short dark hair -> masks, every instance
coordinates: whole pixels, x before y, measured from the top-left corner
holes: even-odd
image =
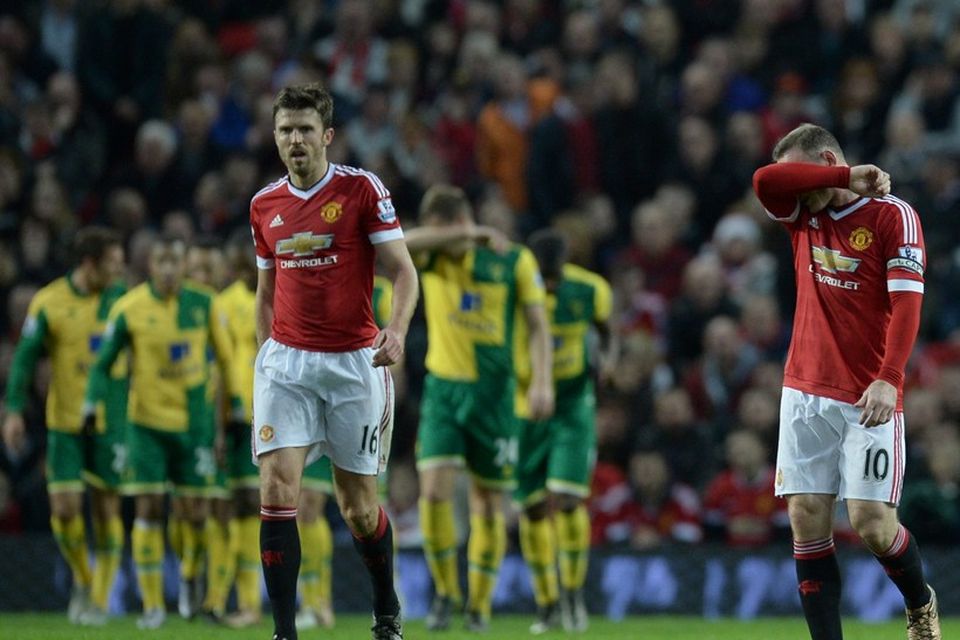
[[[279,109],[297,110],[304,109],[313,109],[317,111],[325,129],[331,127],[333,123],[333,100],[331,94],[319,83],[311,83],[307,84],[284,87],[277,95],[273,104],[273,117],[275,121]]]
[[[422,222],[429,218],[437,218],[443,222],[454,222],[465,214],[470,215],[470,203],[464,191],[458,187],[442,184],[432,186],[426,191],[421,202],[418,219]]]
[[[825,128],[811,123],[803,123],[782,137],[775,145],[772,156],[775,161],[779,161],[786,153],[793,149],[798,149],[811,158],[815,158],[821,152],[825,150],[833,151],[838,157],[843,158],[843,153],[839,143],[835,136]]]
[[[562,275],[563,264],[567,261],[568,251],[566,239],[558,230],[547,228],[534,232],[530,237],[527,244],[537,260],[542,277],[549,280],[559,279]]]
[[[112,229],[98,226],[88,226],[78,230],[73,240],[73,256],[76,264],[80,264],[88,258],[99,262],[107,251],[114,246],[122,246],[121,235]]]

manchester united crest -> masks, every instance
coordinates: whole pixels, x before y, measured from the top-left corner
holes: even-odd
[[[267,425],[263,425],[259,430],[259,437],[262,442],[269,442],[273,440],[275,435],[274,430],[271,426]]]
[[[855,250],[862,251],[866,250],[873,242],[873,232],[865,227],[861,226],[853,230],[849,238],[849,241],[851,245]]]
[[[334,223],[342,216],[342,205],[338,202],[329,202],[321,208],[320,214],[323,220],[328,223]]]

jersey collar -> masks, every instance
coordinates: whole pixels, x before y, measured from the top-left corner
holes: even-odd
[[[329,162],[327,170],[322,178],[307,190],[299,189],[294,185],[287,175],[287,190],[293,195],[304,200],[308,200],[330,182],[334,174],[335,163]]]
[[[871,198],[861,197],[859,199],[855,200],[842,209],[838,210],[828,209],[828,213],[833,220],[839,220],[854,212],[869,202]]]
[[[74,280],[76,271],[72,270],[66,274],[66,280],[71,290],[76,296],[81,297],[85,297],[89,295],[89,293],[82,292],[77,285]]]

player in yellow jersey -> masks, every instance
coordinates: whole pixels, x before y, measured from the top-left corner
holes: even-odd
[[[132,534],[133,554],[145,614],[137,621],[140,628],[158,628],[165,620],[162,578],[164,497],[170,483],[186,499],[184,516],[191,526],[183,528],[185,546],[199,544],[208,514],[203,495],[212,484],[216,473],[211,438],[215,409],[207,394],[211,368],[207,353],[212,348],[234,408],[240,403],[230,366],[230,344],[219,322],[217,304],[208,291],[184,283],[186,246],[181,239],[165,235],[150,249],[149,280],[120,298],[111,309],[104,342],[90,376],[84,407],[84,423],[91,422],[95,405],[103,398],[107,372],[124,348],[131,349],[130,396],[127,437],[129,458],[124,477],[124,491],[135,496],[136,517]]]
[[[529,630],[537,635],[562,625],[567,631],[586,631],[587,613],[582,593],[588,563],[590,528],[585,504],[596,453],[594,371],[598,369],[603,379],[613,371],[619,346],[611,325],[612,289],[603,277],[568,262],[565,239],[556,231],[547,229],[532,234],[528,245],[536,257],[547,289],[547,311],[554,345],[553,376],[557,401],[553,416],[543,421],[532,420],[525,393],[531,374],[524,347],[525,330],[518,331],[516,347],[519,385],[516,400],[517,415],[521,418],[516,498],[523,508],[520,524],[521,549],[531,573],[539,617]],[[591,348],[594,330],[600,341],[598,358]],[[560,585],[557,580],[557,551],[559,547]]]
[[[71,623],[102,624],[106,621],[107,601],[120,560],[123,543],[123,529],[119,514],[118,477],[124,461],[123,426],[126,399],[124,387],[113,378],[105,384],[105,411],[98,414],[94,432],[86,435],[80,432],[82,398],[88,371],[100,346],[109,308],[125,289],[119,283],[124,267],[124,250],[118,234],[103,228],[91,227],[80,230],[74,240],[75,269],[41,289],[31,302],[12,365],[6,392],[6,415],[2,433],[9,452],[21,450],[25,434],[23,410],[38,358],[45,350],[52,363],[52,376],[46,401],[48,436],[47,477],[52,515],[51,524],[58,546],[73,574],[74,585],[67,613]],[[83,515],[84,479],[91,487],[95,564],[90,569]],[[122,375],[123,363],[113,374]]]
[[[234,628],[242,628],[258,624],[261,617],[262,602],[260,589],[261,575],[259,548],[259,471],[252,461],[250,434],[252,414],[253,368],[257,351],[256,328],[254,309],[257,274],[254,251],[250,244],[248,231],[241,230],[231,236],[226,248],[227,269],[235,279],[218,297],[220,319],[230,339],[235,381],[242,400],[244,422],[227,422],[218,437],[218,449],[222,447],[233,508],[229,525],[229,563],[234,569],[237,593],[237,611],[225,619],[226,624]]]
[[[426,622],[429,630],[449,628],[452,610],[461,604],[452,498],[458,470],[465,465],[471,474],[468,597],[466,604],[468,630],[483,631],[488,627],[493,589],[506,546],[504,492],[514,489],[517,458],[517,432],[513,404],[516,381],[512,347],[518,317],[523,317],[530,328],[527,347],[532,363],[532,380],[527,394],[531,418],[546,419],[553,411],[550,332],[544,308],[545,294],[534,256],[525,248],[508,242],[494,229],[475,226],[470,204],[461,189],[437,185],[426,192],[420,210],[420,226],[406,234],[409,249],[416,257],[423,287],[428,334],[427,375],[424,387],[417,451],[422,496],[420,503],[424,548],[435,586],[435,598]]]
[[[229,525],[233,512],[232,497],[227,485],[227,470],[222,448],[214,447],[216,471],[213,484],[207,494],[209,514],[196,560],[184,556],[185,548],[181,543],[178,556],[181,560],[181,575],[178,608],[182,617],[190,619],[199,612],[210,622],[220,622],[223,618],[235,567],[230,554]],[[187,251],[187,276],[190,282],[208,288],[212,295],[217,295],[224,283],[226,270],[225,255],[218,238],[203,236],[192,241]],[[173,504],[174,508],[168,520],[168,533],[172,539],[189,524],[184,520],[185,503],[183,497],[174,494]],[[208,385],[210,402],[216,403],[220,381],[214,368]],[[217,433],[221,441],[230,421],[221,419]],[[201,588],[200,574],[205,565],[206,572],[205,594]],[[215,434],[211,432],[208,440],[216,442]],[[228,406],[224,415],[230,415]]]
[[[297,517],[301,538],[303,542],[300,577],[301,599],[301,609],[296,618],[297,630],[303,630],[317,627],[332,628],[335,623],[332,596],[332,580],[331,565],[333,546],[332,534],[327,520],[324,516],[327,502],[333,491],[332,468],[328,459],[324,457],[305,468]],[[392,284],[387,278],[378,275],[374,277],[372,301],[375,322],[382,328],[389,322],[392,306]],[[395,378],[398,374],[395,365],[391,370]]]

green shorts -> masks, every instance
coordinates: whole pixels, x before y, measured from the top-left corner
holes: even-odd
[[[251,426],[243,429],[233,429],[226,433],[227,447],[228,485],[232,490],[243,489],[259,489],[259,468],[253,463],[251,443]]]
[[[517,488],[514,494],[515,499],[525,506],[537,503],[546,498],[547,491],[585,498],[589,495],[590,479],[596,456],[595,411],[595,397],[591,392],[558,399],[555,413],[549,420],[538,422],[523,420],[519,437],[519,463],[517,469]]]
[[[331,462],[326,456],[322,456],[304,469],[302,481],[302,488],[319,492],[331,495],[333,494],[333,479]]]
[[[478,483],[485,486],[511,489],[515,486],[514,476],[517,457],[517,421],[513,409],[513,381],[488,387],[481,384],[447,381],[428,374],[425,380],[421,408],[421,416],[417,446],[417,468],[422,469],[446,465],[466,466]]]
[[[87,438],[81,434],[52,430],[48,431],[48,448],[46,460],[46,470],[48,481],[48,487],[51,493],[66,492],[81,492],[84,488],[84,481],[99,489],[114,490],[118,488],[126,460],[126,448],[121,428],[114,428]]]
[[[169,432],[130,423],[127,433],[128,463],[124,472],[123,492],[132,495],[166,493],[171,483],[179,495],[207,495],[215,480],[216,468],[212,447],[207,433],[197,434],[189,432]]]

